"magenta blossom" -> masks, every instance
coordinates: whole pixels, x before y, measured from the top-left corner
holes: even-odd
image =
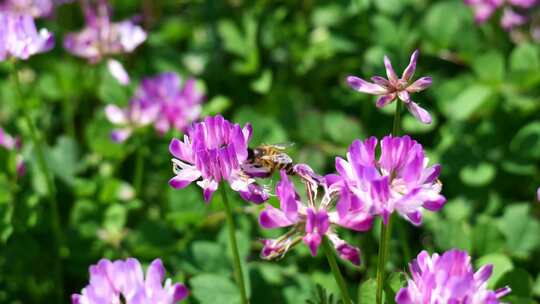
[[[190,124],[199,117],[202,108],[201,103],[203,99],[203,94],[196,89],[194,79],[188,79],[185,84],[181,87],[180,77],[174,73],[163,73],[154,77],[145,79],[141,83],[129,105],[126,109],[121,109],[114,105],[108,105],[105,109],[106,115],[110,122],[121,127],[112,133],[113,140],[117,142],[123,142],[131,135],[134,130],[153,124],[161,136],[171,128],[184,132]]]
[[[34,20],[31,16],[17,14],[10,12],[4,12],[0,11],[0,62],[12,57],[25,60],[29,58],[30,56],[50,50],[54,44],[54,37],[46,29],[42,29],[38,32],[35,25]]]
[[[16,171],[18,176],[24,175],[26,171],[26,167],[21,153],[22,144],[20,138],[15,138],[7,133],[0,127],[0,146],[9,151],[14,151],[16,154],[15,158],[16,162]]]
[[[155,121],[159,114],[159,105],[151,103],[149,103],[139,99],[133,99],[130,103],[127,108],[122,109],[115,105],[106,105],[105,112],[106,116],[111,123],[112,123],[121,127],[113,131],[111,135],[112,140],[116,142],[122,142],[131,136],[134,130],[147,126]]]
[[[170,72],[168,73],[163,73],[151,78],[144,79],[141,84],[136,93],[136,98],[148,103],[160,105],[160,113],[155,122],[155,128],[160,134],[164,134],[171,128],[184,132],[191,123],[199,118],[202,109],[201,103],[205,96],[196,88],[196,83],[194,79],[187,79],[183,85],[179,76],[175,73]]]
[[[464,3],[472,8],[474,12],[475,20],[478,23],[484,23],[500,8],[504,8],[503,14],[501,20],[500,20],[502,28],[508,31],[518,26],[520,26],[528,22],[528,17],[521,13],[516,12],[513,8],[522,9],[524,14],[529,9],[539,4],[539,0],[464,0]]]
[[[347,76],[347,82],[350,87],[360,92],[379,96],[375,106],[380,108],[385,106],[398,98],[405,103],[410,113],[417,119],[423,123],[430,124],[432,119],[429,113],[410,99],[410,94],[422,91],[432,85],[432,77],[422,77],[411,83],[416,67],[419,52],[417,49],[411,56],[409,64],[402,74],[401,78],[398,77],[394,70],[388,57],[384,56],[384,62],[388,79],[378,76],[371,77],[372,83],[355,76]]]
[[[268,199],[268,194],[263,188],[256,184],[254,179],[247,176],[241,168],[248,158],[248,146],[252,133],[251,125],[247,124],[243,128],[226,120],[220,115],[206,117],[204,121],[195,124],[188,129],[182,141],[175,138],[171,141],[169,149],[174,158],[172,159],[175,176],[168,182],[175,189],[183,188],[197,180],[197,184],[203,189],[203,195],[206,202],[210,201],[212,195],[217,189],[220,181],[227,181],[233,190],[237,191],[244,200],[260,203]]]
[[[128,20],[115,23],[111,22],[110,17],[111,8],[106,0],[96,0],[93,6],[89,4],[90,0],[85,2],[84,10],[87,27],[80,32],[67,34],[64,40],[64,47],[73,55],[86,58],[92,62],[98,62],[104,57],[112,55],[132,52],[139,45],[146,40],[147,35],[141,27]]]
[[[356,140],[352,143],[347,154],[347,160],[336,157],[336,169],[339,175],[333,176],[330,187],[331,191],[341,193],[340,204],[349,205],[365,204],[373,214],[381,215],[386,224],[389,217],[395,210],[406,219],[415,225],[420,225],[422,221],[422,209],[437,211],[445,204],[446,200],[440,193],[442,185],[437,179],[440,172],[440,165],[428,166],[428,160],[421,145],[408,136],[398,137],[387,136],[382,139],[380,146],[381,152],[379,159],[375,158],[375,150],[377,146],[377,139],[372,137],[364,141]]]
[[[397,294],[395,300],[397,304],[426,304],[441,303],[480,304],[496,304],[501,303],[498,299],[508,294],[512,290],[508,287],[504,287],[493,291],[487,289],[487,282],[492,273],[493,265],[485,265],[475,272],[471,264],[471,257],[464,251],[453,249],[446,252],[441,256],[437,254],[429,255],[426,251],[422,251],[409,265],[411,277],[406,288],[401,288]]]
[[[325,235],[334,246],[340,257],[351,262],[356,265],[360,265],[360,253],[359,249],[340,239],[336,232],[337,226],[361,232],[369,230],[372,225],[372,218],[363,204],[358,204],[354,206],[345,206],[341,203],[337,204],[336,208],[333,208],[334,196],[329,193],[323,178],[313,178],[316,174],[306,165],[298,165],[303,166],[302,170],[295,171],[306,185],[307,197],[307,202],[304,202],[296,191],[294,185],[289,179],[285,171],[281,170],[281,180],[276,187],[276,194],[280,202],[280,207],[276,208],[269,205],[262,211],[259,217],[259,223],[263,228],[268,229],[287,227],[292,227],[286,234],[276,239],[262,241],[264,246],[260,256],[265,259],[280,258],[293,246],[302,241],[309,247],[312,255],[315,257]],[[325,191],[319,204],[316,203],[317,198],[317,189],[321,185]],[[319,184],[319,180],[324,182]]]
[[[53,0],[5,0],[0,5],[0,10],[7,11],[19,14],[25,15],[29,15],[35,18],[46,17],[50,16],[53,12],[54,6]]]
[[[102,259],[95,265],[90,266],[89,270],[90,276],[90,283],[82,290],[81,294],[73,294],[71,298],[73,304],[91,304],[114,303],[141,304],[151,303],[156,304],[174,304],[186,298],[189,293],[186,287],[182,284],[177,283],[173,285],[170,279],[165,280],[165,284],[162,283],[165,278],[165,269],[160,259],[156,259],[151,263],[146,272],[146,276],[144,276],[142,268],[138,260],[134,258],[129,258],[125,260],[118,260],[113,262],[106,259]]]

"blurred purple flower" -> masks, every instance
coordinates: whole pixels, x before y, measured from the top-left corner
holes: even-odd
[[[54,8],[54,4],[52,0],[4,0],[0,5],[0,11],[8,11],[13,13],[25,15],[29,15],[35,18],[46,17],[50,16],[52,13]]]
[[[129,105],[126,109],[121,109],[114,105],[108,105],[105,109],[106,116],[113,124],[121,126],[121,128],[113,132],[112,137],[117,142],[122,142],[128,138],[135,129],[144,127],[153,124],[161,136],[171,128],[184,132],[190,124],[199,117],[202,108],[201,103],[203,99],[204,95],[195,88],[195,79],[187,79],[182,88],[180,77],[174,73],[163,73],[154,77],[143,79]],[[128,75],[122,75],[123,71],[118,71],[120,80]]]
[[[25,60],[35,54],[44,52],[50,50],[54,45],[54,37],[46,29],[42,29],[38,32],[35,25],[34,20],[30,15],[21,15],[9,12],[4,12],[0,11],[0,62],[13,57]]]
[[[446,252],[441,256],[437,254],[429,255],[426,251],[422,251],[409,265],[411,277],[406,288],[401,288],[397,294],[395,300],[397,304],[420,304],[443,303],[482,304],[498,304],[500,298],[510,293],[511,289],[508,287],[501,288],[494,291],[487,289],[487,282],[492,273],[493,265],[488,265],[482,266],[478,271],[474,272],[471,262],[471,257],[464,251],[453,249]]]
[[[386,224],[389,217],[395,210],[414,225],[420,225],[422,221],[422,208],[437,212],[445,204],[446,200],[440,193],[442,185],[438,180],[440,165],[435,165],[428,167],[428,160],[421,145],[407,136],[399,137],[385,136],[380,143],[381,154],[378,160],[375,156],[375,150],[377,146],[377,139],[372,137],[364,141],[356,140],[350,146],[347,155],[347,160],[336,157],[336,169],[339,175],[333,176],[329,186],[332,192],[341,192],[340,203],[344,206],[352,206],[360,204],[366,204],[372,214],[381,215]]]
[[[464,0],[464,3],[472,8],[475,16],[475,21],[478,23],[485,23],[499,8],[504,7],[503,15],[500,22],[503,29],[507,31],[511,30],[516,27],[526,24],[529,19],[524,14],[518,13],[511,6],[524,10],[529,9],[538,4],[539,0]]]
[[[353,206],[346,206],[339,202],[333,211],[330,211],[335,197],[325,190],[327,189],[324,179],[313,179],[314,174],[312,170],[306,170],[307,165],[302,165],[304,174],[296,170],[306,186],[308,200],[307,203],[302,201],[295,188],[285,171],[281,170],[281,180],[276,187],[276,194],[280,202],[279,209],[269,205],[260,213],[259,222],[264,229],[291,227],[290,231],[278,238],[271,240],[267,239],[262,241],[264,247],[261,253],[262,258],[267,259],[281,258],[293,246],[297,244],[302,240],[310,249],[311,254],[315,256],[325,235],[334,246],[340,257],[351,262],[356,265],[360,265],[360,253],[359,249],[340,239],[335,230],[339,226],[356,231],[366,231],[371,228],[373,219],[368,213],[364,205],[360,203]],[[321,185],[325,191],[319,205],[315,202],[317,198],[317,189]],[[323,184],[318,184],[317,180],[322,180]]]
[[[22,143],[20,138],[15,138],[7,133],[0,126],[0,147],[2,147],[9,151],[14,151],[16,154],[15,158],[16,164],[16,171],[18,176],[23,176],[26,171],[26,167],[21,153],[20,152],[22,148]]]
[[[528,19],[526,16],[516,13],[514,10],[509,7],[506,7],[503,12],[503,14],[501,18],[501,25],[504,30],[508,31],[516,27],[523,25],[527,23]]]
[[[540,202],[540,186],[537,190],[537,201]]]
[[[138,99],[132,99],[127,108],[122,109],[115,105],[107,105],[105,108],[105,112],[106,116],[110,122],[121,127],[121,128],[114,130],[111,135],[112,140],[116,142],[122,142],[129,138],[133,132],[135,130],[149,125],[155,121],[159,114],[160,109],[158,104],[151,103]]]
[[[86,27],[80,32],[66,34],[64,41],[64,48],[69,52],[76,56],[87,58],[90,62],[95,63],[99,62],[103,57],[131,52],[143,42],[147,39],[147,33],[139,26],[129,20],[118,22],[111,22],[110,17],[111,13],[111,9],[107,0],[96,0],[92,1],[84,1],[84,11],[86,23]],[[110,73],[115,77],[119,75],[119,70],[117,65],[108,65]],[[125,78],[121,78],[118,80],[122,83]]]
[[[251,178],[246,175],[241,168],[248,158],[248,146],[252,133],[251,125],[247,124],[243,128],[226,120],[220,115],[206,117],[204,121],[195,124],[188,129],[182,141],[175,138],[171,141],[169,149],[174,158],[172,159],[175,176],[168,182],[172,187],[178,189],[183,188],[197,180],[197,184],[202,188],[205,201],[209,202],[213,193],[217,190],[219,183],[223,180],[228,182],[233,190],[237,191],[244,200],[259,203],[268,200],[268,193]]]
[[[170,279],[165,280],[165,285],[161,284],[165,278],[165,269],[160,259],[156,259],[151,263],[146,272],[146,276],[144,276],[142,268],[138,260],[134,258],[129,258],[125,260],[118,260],[113,262],[106,259],[102,259],[95,265],[90,266],[89,270],[90,276],[90,283],[82,290],[81,294],[73,294],[71,298],[73,304],[127,303],[132,304],[144,304],[148,303],[165,304],[174,304],[186,298],[189,293],[187,289],[183,284],[177,283],[173,285]]]
[[[405,103],[410,113],[417,119],[423,123],[430,124],[432,120],[430,115],[427,111],[411,100],[410,93],[414,93],[422,91],[432,85],[432,77],[422,77],[411,83],[416,67],[419,52],[417,49],[411,56],[409,64],[402,74],[401,78],[398,77],[394,70],[388,57],[384,56],[384,62],[388,79],[379,76],[375,76],[370,79],[374,82],[368,82],[356,76],[347,76],[347,82],[350,87],[360,92],[379,96],[376,103],[377,107],[383,107],[398,98]]]
[[[155,122],[155,126],[160,134],[164,134],[171,128],[184,132],[191,123],[199,118],[202,109],[201,104],[204,96],[201,92],[197,90],[194,79],[188,79],[181,87],[181,79],[177,74],[170,72],[168,73],[163,73],[151,78],[144,79],[136,92],[135,98],[142,100],[148,103],[156,104],[160,104],[160,114]]]

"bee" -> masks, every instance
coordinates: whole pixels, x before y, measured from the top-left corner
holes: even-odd
[[[271,176],[275,170],[285,170],[287,174],[294,175],[294,170],[293,172],[294,165],[293,161],[289,155],[284,151],[294,144],[290,143],[287,143],[285,144],[263,144],[254,148],[248,148],[248,157],[247,161],[248,165],[245,170],[250,176],[265,178]]]

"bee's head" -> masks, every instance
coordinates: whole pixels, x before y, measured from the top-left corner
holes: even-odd
[[[254,149],[250,148],[248,148],[248,155],[247,159],[248,161],[252,161],[255,157],[255,154]]]

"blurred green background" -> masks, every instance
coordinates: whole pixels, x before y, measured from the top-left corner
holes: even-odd
[[[415,77],[432,75],[434,86],[412,97],[435,117],[432,126],[420,125],[405,111],[401,128],[425,146],[432,162],[442,163],[443,192],[449,203],[437,214],[429,213],[420,229],[398,219],[391,244],[389,268],[404,272],[408,261],[423,249],[440,252],[455,247],[468,250],[477,265],[493,263],[496,268],[489,287],[510,284],[513,290],[506,303],[534,303],[540,299],[540,206],[536,201],[536,189],[540,184],[540,47],[527,41],[515,46],[494,20],[482,26],[475,25],[471,11],[459,0],[434,1],[418,0],[280,1],[257,0],[199,1],[147,1],[113,1],[116,21],[139,13],[150,36],[134,53],[121,57],[133,80],[129,88],[118,85],[107,72],[103,64],[91,65],[61,49],[62,34],[82,28],[83,18],[77,3],[59,7],[55,18],[38,22],[55,33],[58,42],[54,51],[33,57],[20,65],[24,93],[32,106],[32,114],[48,141],[47,159],[58,187],[62,229],[67,244],[62,260],[65,300],[88,283],[88,267],[103,257],[114,259],[133,256],[146,263],[161,256],[171,278],[187,283],[193,295],[185,303],[237,303],[239,298],[233,283],[221,202],[217,194],[209,205],[203,204],[201,191],[195,184],[184,190],[172,190],[166,183],[172,175],[168,143],[178,132],[159,137],[151,130],[130,139],[126,144],[116,144],[108,139],[112,126],[104,117],[103,108],[107,103],[126,105],[140,78],[168,71],[198,78],[207,95],[203,114],[222,113],[234,122],[254,124],[254,143],[296,142],[291,154],[296,161],[307,163],[320,173],[332,173],[335,155],[343,156],[353,139],[374,135],[380,138],[390,132],[393,106],[376,110],[373,97],[355,92],[346,86],[344,78],[351,74],[366,78],[384,74],[382,61],[384,53],[390,57],[399,74],[407,64],[410,55],[417,47],[421,52]],[[18,182],[17,191],[11,186],[7,152],[0,151],[0,303],[53,303],[55,267],[50,218],[43,177],[38,170],[30,142],[26,141],[23,152],[30,172]],[[297,246],[280,261],[261,261],[259,238],[279,235],[277,231],[260,230],[256,219],[258,207],[241,202],[233,191],[241,254],[245,261],[253,303],[304,303],[308,298],[316,303],[316,283],[337,295],[338,290],[322,254],[313,259],[304,245]],[[357,295],[359,283],[373,277],[376,269],[378,225],[371,232],[362,234],[343,232],[344,238],[361,247],[363,263],[360,269],[341,263],[352,294]],[[9,132],[29,138],[15,101],[7,63],[0,64],[0,125]],[[134,193],[133,182],[136,149],[144,149],[145,171],[141,193]],[[69,126],[73,114],[75,125]]]

